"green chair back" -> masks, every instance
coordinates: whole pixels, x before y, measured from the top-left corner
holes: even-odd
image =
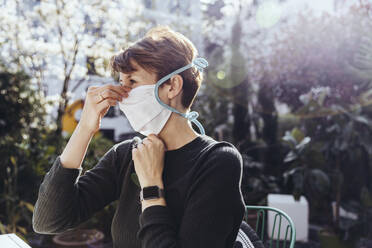
[[[263,206],[251,206],[247,205],[244,218],[247,223],[251,223],[248,219],[248,215],[253,212],[257,218],[255,226],[251,226],[255,230],[257,234],[266,246],[268,244],[270,248],[288,248],[294,248],[295,243],[296,239],[296,233],[295,226],[292,220],[286,213],[279,209],[271,207]],[[267,219],[270,214],[273,215],[274,222],[273,220],[272,230],[267,230],[268,227],[268,223]],[[280,240],[281,235],[283,225],[285,230],[285,235],[283,241]]]

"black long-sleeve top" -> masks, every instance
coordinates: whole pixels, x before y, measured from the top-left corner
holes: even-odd
[[[116,144],[101,158],[96,166],[82,174],[82,169],[73,169],[62,167],[59,155],[44,178],[40,188],[32,219],[35,232],[46,234],[55,234],[71,229],[91,217],[94,213],[113,201],[119,200],[111,228],[114,248],[199,248],[211,247],[216,248],[232,248],[244,215],[245,205],[241,191],[242,169],[242,156],[232,143],[223,141],[219,142],[206,135],[201,135],[190,142],[178,149],[165,152],[163,178],[166,206],[157,205],[148,207],[142,212],[139,197],[140,188],[131,178],[131,174],[135,172],[131,152],[132,139]]]

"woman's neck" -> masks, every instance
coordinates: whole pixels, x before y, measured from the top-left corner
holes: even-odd
[[[169,119],[158,136],[164,143],[166,147],[166,150],[174,150],[180,148],[186,144],[190,142],[200,135],[199,133],[195,132],[187,119],[178,115],[177,113],[172,113]]]

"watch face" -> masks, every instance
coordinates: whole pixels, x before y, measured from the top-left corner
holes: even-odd
[[[159,197],[159,193],[158,188],[157,186],[149,186],[151,187],[147,187],[143,188],[143,198],[145,199],[150,197],[157,198]]]

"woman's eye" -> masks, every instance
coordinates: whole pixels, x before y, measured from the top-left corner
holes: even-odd
[[[134,80],[130,80],[131,84],[133,84],[137,81]]]

